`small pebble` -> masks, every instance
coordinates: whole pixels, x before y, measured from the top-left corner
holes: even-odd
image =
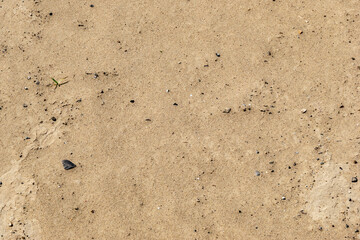
[[[174,106],[178,106],[178,104],[176,103],[173,104]]]
[[[225,108],[223,112],[224,113],[230,113],[231,112],[231,108]]]
[[[94,75],[94,79],[98,78],[99,76],[96,72]]]
[[[301,111],[302,113],[306,113],[307,111],[307,109],[302,109]]]
[[[358,181],[357,177],[352,177],[352,180],[350,180],[354,183],[356,183]]]
[[[0,181],[0,188],[2,185],[2,181]]]
[[[25,90],[28,90],[28,87],[24,87]]]
[[[93,8],[95,6],[92,4],[89,6]]]
[[[171,91],[168,89],[165,91],[168,93]]]
[[[23,104],[24,109],[25,108],[29,106],[27,104]]]
[[[218,53],[216,53],[216,56],[218,57],[222,56]]]
[[[31,78],[31,76],[28,76],[27,79],[30,80]]]
[[[69,170],[76,167],[76,165],[70,161],[68,160],[62,160],[62,163],[65,170]]]
[[[283,195],[282,200],[286,200],[286,196],[285,198]]]
[[[130,100],[130,103],[134,103],[136,101],[134,100]]]
[[[52,117],[51,119],[52,121],[56,121],[57,120],[56,117]]]
[[[255,171],[255,175],[258,176],[260,176],[260,172],[259,171]]]

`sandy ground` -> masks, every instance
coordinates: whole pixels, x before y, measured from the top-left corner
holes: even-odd
[[[359,91],[360,87],[360,5],[358,0],[295,0],[225,1],[185,0],[171,1],[77,0],[0,0],[0,215],[0,239],[62,240],[97,239],[360,239],[360,175],[359,171],[360,117]],[[66,158],[78,166],[66,172],[60,162]],[[55,88],[51,78],[67,83]]]

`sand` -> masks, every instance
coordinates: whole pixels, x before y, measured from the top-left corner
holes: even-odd
[[[359,98],[360,62],[360,6],[358,0],[318,1],[303,0],[219,1],[191,0],[167,1],[137,1],[103,0],[86,1],[0,0],[0,182],[0,239],[62,240],[93,239],[344,239],[359,239],[360,183],[352,180],[359,176],[360,110]],[[63,169],[62,162],[65,158],[78,166],[69,170]],[[52,77],[62,85],[55,87]]]

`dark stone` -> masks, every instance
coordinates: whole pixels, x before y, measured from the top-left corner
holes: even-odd
[[[134,103],[136,101],[134,100],[130,100],[131,103]]]
[[[57,120],[56,117],[52,117],[51,119],[52,121],[56,121]]]
[[[54,14],[51,12],[48,14],[51,16]]]
[[[93,8],[95,6],[92,4],[89,6]]]
[[[63,160],[62,163],[65,170],[69,170],[76,167],[76,166],[75,164],[68,160]]]
[[[178,104],[176,103],[173,104],[174,106],[178,106]]]
[[[2,182],[0,180],[0,188],[2,186]]]
[[[352,180],[350,180],[354,183],[356,183],[358,181],[357,177],[352,177]]]
[[[218,57],[222,56],[218,53],[216,53],[216,56]]]

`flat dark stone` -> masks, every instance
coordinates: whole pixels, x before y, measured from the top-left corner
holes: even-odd
[[[65,170],[69,170],[76,167],[76,165],[70,161],[68,160],[62,160],[62,163]]]

